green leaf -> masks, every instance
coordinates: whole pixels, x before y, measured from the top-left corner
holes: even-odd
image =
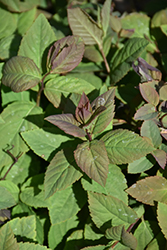
[[[167,24],[162,24],[160,27],[163,33],[167,36]]]
[[[157,148],[161,145],[162,141],[162,137],[161,137],[159,128],[158,127],[154,121],[152,120],[147,120],[145,121],[144,121],[141,127],[141,136],[143,136],[148,137],[151,141],[155,148]]]
[[[160,88],[159,93],[160,100],[165,100],[166,102],[167,90],[167,85],[164,85]]]
[[[46,120],[63,130],[66,133],[72,135],[76,137],[85,137],[86,133],[83,129],[78,126],[80,125],[77,121],[72,114],[61,114],[59,115],[52,115],[48,117],[45,118],[45,120]]]
[[[11,227],[14,234],[17,236],[25,237],[30,240],[36,240],[36,220],[34,215],[25,217],[19,218],[17,218],[13,219],[7,223],[11,226]]]
[[[22,35],[23,36],[27,31],[33,23],[34,20],[36,16],[36,13],[37,9],[35,8],[33,8],[28,11],[21,13],[18,18],[18,25],[17,30],[18,28],[18,33]]]
[[[137,215],[133,210],[120,200],[112,196],[107,196],[103,194],[94,193],[89,191],[88,194],[89,208],[91,216],[94,222],[97,226],[97,227],[101,227],[104,223],[112,219],[112,224],[113,226],[117,226],[121,224],[123,224],[127,226],[127,224],[131,224],[135,222],[137,218]]]
[[[47,62],[47,66],[51,73],[58,74],[64,74],[68,72],[73,70],[81,61],[84,53],[84,44],[83,40],[79,37],[75,36],[67,36],[57,41],[53,44],[49,50],[48,55]]]
[[[13,160],[5,151],[10,148],[10,152],[16,157],[22,152],[24,152],[28,151],[28,147],[22,139],[20,135],[20,132],[28,130],[31,130],[42,126],[43,122],[43,118],[42,109],[36,106],[34,106],[34,104],[30,102],[23,102],[19,101],[21,102],[16,102],[9,105],[5,108],[1,114],[2,118],[5,122],[4,124],[1,124],[0,129],[1,140],[0,141],[0,147],[1,151],[0,156],[0,166],[2,166],[13,163]],[[12,145],[14,145],[13,149]]]
[[[70,219],[64,222],[57,224],[51,225],[48,236],[49,246],[51,249],[55,249],[58,245],[63,239],[64,235],[66,235],[70,229],[75,228],[77,227],[78,223],[77,219],[79,218],[76,216],[75,216]],[[56,233],[56,238],[55,235],[55,231]]]
[[[121,200],[126,204],[128,204],[128,198],[126,192],[124,191],[127,187],[126,181],[125,177],[118,166],[111,164],[109,164],[109,169],[108,173],[105,187],[102,186],[93,180],[91,180],[87,178],[82,178],[81,181],[83,188],[87,191],[91,191],[104,194],[113,196]]]
[[[0,183],[0,187],[2,187],[6,190],[11,194],[15,201],[15,203],[17,203],[19,199],[19,189],[16,184],[15,184],[12,182],[8,180],[1,180]]]
[[[157,106],[159,102],[159,96],[156,90],[150,86],[146,83],[142,83],[142,85],[140,82],[139,86],[141,94],[146,101],[151,104],[155,106]]]
[[[60,104],[63,96],[67,97],[71,92],[82,94],[84,91],[86,95],[87,94],[94,90],[96,88],[88,82],[82,79],[71,77],[63,76],[59,76],[61,77],[57,77],[48,81],[45,86],[44,93],[51,103],[56,107],[58,107]]]
[[[64,190],[54,193],[54,195],[49,198],[49,207],[48,205],[50,219],[52,224],[56,224],[67,221],[68,220],[78,213],[78,212],[80,209],[72,189],[73,188],[69,187]]]
[[[109,26],[110,17],[111,5],[112,0],[106,0],[103,5],[103,6],[101,10],[101,22],[104,33],[105,35]]]
[[[77,35],[81,37],[86,45],[92,45],[97,43],[98,45],[102,44],[102,39],[103,33],[102,29],[100,29],[95,21],[83,10],[79,8],[72,8],[67,10],[68,14],[68,21],[71,29],[74,35]]]
[[[128,173],[133,174],[141,173],[146,171],[153,167],[154,163],[155,165],[155,160],[150,157],[150,155],[146,157],[145,156],[140,158],[140,159],[134,161],[128,165]]]
[[[79,145],[78,146],[76,150],[74,152],[75,159],[78,165],[82,170],[84,172],[91,178],[100,184],[100,185],[105,186],[108,172],[108,166],[109,162],[107,154],[104,143],[101,141],[95,140],[91,142],[85,142]]]
[[[124,129],[118,129],[109,132],[102,137],[101,139],[105,144],[109,159],[112,164],[115,164],[130,163],[140,158],[153,151],[154,149],[151,144],[150,144],[143,138],[133,132]]]
[[[158,201],[163,202],[167,204],[167,181],[164,177],[158,176],[150,176],[138,181],[125,191],[137,200],[145,204],[154,205],[154,201]]]
[[[92,246],[81,248],[81,250],[104,250],[105,249],[105,245],[95,245],[97,246]]]
[[[112,61],[111,79],[111,83],[113,84],[116,83],[121,79],[127,74],[131,67],[132,62],[134,62],[145,48],[148,44],[148,41],[142,38],[131,38],[125,43],[124,47],[117,52],[116,53]]]
[[[137,120],[148,120],[156,118],[158,116],[158,112],[156,111],[156,107],[153,105],[149,103],[146,104],[142,106],[142,107],[138,109],[134,116],[134,119]]]
[[[42,191],[39,192],[39,188],[37,187],[28,187],[24,189],[20,194],[20,198],[22,202],[29,206],[31,206],[37,209],[37,208],[41,207],[40,208],[48,207],[49,203],[48,200],[44,200],[44,192]]]
[[[12,57],[5,65],[3,72],[2,83],[6,86],[10,87],[14,92],[17,92],[24,91],[33,87],[37,85],[40,81],[41,77],[39,69],[33,61],[33,60],[30,59],[26,57],[18,56],[14,56],[16,57]]]
[[[36,129],[24,132],[21,133],[21,134],[23,138],[32,150],[39,156],[48,161],[50,161],[54,152],[61,144],[61,143],[72,140],[72,139],[68,137],[65,135],[61,135],[59,130],[54,128],[46,128],[42,129]],[[33,139],[36,138],[35,140]]]
[[[96,134],[101,132],[109,125],[112,120],[114,115],[114,111],[115,105],[114,106],[115,89],[113,88],[98,97],[91,103],[92,109],[95,109],[95,111],[98,107],[103,106],[107,109],[105,110],[97,117],[95,121],[93,121],[93,125],[94,127],[92,132],[94,133],[92,134]]]
[[[38,244],[31,243],[27,242],[26,243],[20,242],[19,245],[19,250],[29,250],[27,249],[32,250],[45,250],[50,249],[50,250],[52,249],[45,247],[47,246],[42,246]]]
[[[73,155],[72,156],[70,151],[70,153],[66,151],[60,150],[54,157],[50,163],[46,171],[45,176],[44,184],[45,186],[45,198],[47,198],[54,194],[56,192],[60,190],[64,190],[65,189],[79,179],[82,175],[82,173],[78,170],[74,160]]]
[[[31,9],[39,4],[39,0],[24,0],[23,2],[19,0],[13,0],[12,2],[9,0],[1,0],[2,3],[7,6],[8,9],[13,12],[23,12],[28,10]]]
[[[0,250],[19,250],[19,245],[17,243],[12,230],[9,224],[8,223],[4,225],[0,230],[0,242],[1,242],[0,246]]]
[[[106,231],[106,235],[107,239],[111,239],[120,241],[121,239],[122,231],[124,226],[122,225],[117,225],[119,226],[115,226],[107,229]]]
[[[158,203],[157,216],[159,224],[160,227],[166,239],[167,239],[167,227],[166,223],[167,211],[167,204],[166,204],[159,202]]]
[[[0,39],[1,39],[10,35],[14,33],[17,27],[17,21],[14,15],[8,11],[4,10],[6,9],[0,8],[0,24],[1,22],[0,31]],[[5,19],[5,23],[4,21]]]
[[[37,66],[40,70],[41,74],[43,72],[43,68],[44,66],[45,60],[43,60],[43,56],[45,51],[56,39],[54,32],[51,27],[47,20],[43,14],[40,14],[27,32],[22,39],[18,54],[20,56],[28,57],[28,58],[32,59]]]
[[[166,240],[161,232],[159,232],[156,236],[148,245],[146,249],[147,250],[164,250],[164,247],[166,243]]]
[[[148,244],[153,238],[154,237],[151,229],[149,223],[147,223],[147,221],[142,220],[142,221],[139,225],[135,231],[134,235],[138,242],[137,246],[135,250],[138,250],[145,249],[145,248]]]
[[[126,246],[133,250],[136,250],[137,245],[137,241],[133,234],[126,231],[124,226],[123,228],[121,238],[121,243]]]
[[[0,209],[3,209],[14,206],[15,204],[16,206],[16,202],[12,194],[4,187],[0,186],[0,194],[1,198],[0,203]]]
[[[96,62],[102,62],[103,60],[103,58],[101,54],[97,48],[97,46],[93,45],[89,45],[91,46],[86,46],[85,49],[84,53],[84,57],[91,61],[98,63]]]

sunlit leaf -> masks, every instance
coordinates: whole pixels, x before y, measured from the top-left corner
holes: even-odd
[[[153,104],[151,105],[157,106],[159,102],[159,96],[156,90],[148,85],[147,83],[141,83],[143,84],[139,84],[140,91],[143,97],[147,102]]]
[[[0,230],[0,242],[1,242],[0,246],[0,250],[19,250],[19,245],[17,243],[16,239],[14,238],[14,234],[9,224],[5,224]]]
[[[90,192],[88,192],[88,197],[90,213],[93,220],[97,227],[101,227],[104,223],[112,219],[112,224],[113,226],[117,226],[121,224],[123,224],[127,226],[127,224],[131,224],[135,222],[137,218],[137,215],[133,210],[120,200],[112,196]]]
[[[149,103],[148,103],[144,105],[139,109],[138,109],[134,116],[134,119],[137,120],[146,120],[153,119],[158,116],[158,112],[156,111],[156,107],[153,105]]]
[[[19,244],[18,242],[19,248],[19,250],[28,250],[26,249],[35,250],[48,250],[46,249],[50,250],[52,249],[45,247],[47,246],[42,246],[39,244],[32,243],[26,242],[22,243],[24,242],[20,242]]]
[[[107,154],[104,143],[101,141],[95,140],[91,142],[85,142],[79,145],[78,146],[76,150],[74,151],[75,159],[78,165],[82,170],[84,172],[91,178],[100,184],[100,185],[105,186],[108,172],[108,166],[109,162]]]
[[[8,9],[13,12],[23,12],[31,9],[39,4],[41,2],[38,0],[26,0],[22,1],[18,0],[13,0],[12,2],[9,0],[1,0],[2,3],[7,6]]]
[[[135,250],[138,250],[145,249],[145,248],[148,244],[153,238],[154,236],[151,228],[148,222],[143,220],[139,225],[136,230],[135,229],[134,235],[138,242],[137,241],[137,246]]]
[[[111,78],[111,83],[114,84],[116,83],[126,75],[130,69],[133,62],[137,59],[140,54],[145,48],[148,44],[148,41],[143,38],[139,38],[135,37],[128,40],[125,44],[123,48],[116,52],[113,59],[112,59]]]
[[[105,34],[106,34],[109,24],[110,19],[111,3],[113,1],[109,0],[106,0],[103,5],[101,11],[101,23],[104,33]]]
[[[159,202],[158,203],[157,215],[159,216],[157,216],[159,224],[160,227],[166,239],[167,239],[167,226],[166,222],[167,212],[167,204],[166,204]]]
[[[45,60],[43,59],[43,55],[51,44],[56,40],[56,37],[53,30],[52,29],[46,18],[43,14],[40,14],[32,25],[22,39],[18,54],[20,56],[28,57],[28,58],[32,59],[37,66],[40,70],[41,74],[45,69]]]
[[[158,149],[156,149],[156,150],[152,152],[152,154],[162,169],[164,169],[166,165],[167,159],[167,154],[164,150]]]
[[[40,82],[41,78],[40,72],[39,69],[33,61],[27,57],[17,56],[16,57],[12,57],[5,65],[3,72],[2,83],[6,86],[10,87],[14,92],[17,92],[24,91],[31,88],[35,86]]]
[[[140,159],[134,161],[128,165],[128,173],[135,174],[144,172],[148,170],[153,167],[153,166],[155,163],[155,161],[153,157],[151,159],[150,155],[146,157],[145,156],[140,158]]]
[[[126,130],[118,129],[109,132],[102,137],[101,139],[105,144],[109,159],[112,164],[115,164],[130,163],[140,158],[153,151],[154,148],[144,139],[137,134],[133,132]]]
[[[82,176],[82,173],[78,170],[73,157],[69,152],[68,156],[67,157],[67,152],[62,151],[61,149],[54,157],[50,163],[46,171],[45,176],[44,184],[45,186],[45,197],[47,198],[54,194],[56,191],[63,190],[72,184]]]
[[[145,177],[147,178],[138,181],[129,188],[126,191],[126,192],[139,201],[144,203],[145,204],[154,205],[154,201],[158,201],[163,202],[167,204],[167,181],[164,177],[158,176],[152,176],[148,177]]]
[[[68,14],[68,18],[69,24],[71,28],[74,35],[77,35],[81,37],[86,45],[92,45],[97,43],[98,44],[102,44],[102,37],[103,33],[102,29],[100,29],[95,21],[83,10],[79,8],[70,8],[67,10]]]

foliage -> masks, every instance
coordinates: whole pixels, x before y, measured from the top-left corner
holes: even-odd
[[[0,250],[37,250],[48,249],[59,250],[84,249],[96,250],[153,249],[166,249],[167,229],[166,223],[167,215],[167,175],[166,171],[167,153],[167,52],[166,48],[167,36],[167,10],[164,6],[157,12],[150,7],[141,13],[137,11],[129,14],[116,11],[111,0],[99,1],[49,1],[44,0],[8,1],[0,0],[0,19],[2,24],[0,30],[0,71],[1,81],[0,148]]]

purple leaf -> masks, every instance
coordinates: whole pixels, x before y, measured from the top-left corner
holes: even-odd
[[[84,130],[79,127],[79,123],[76,120],[72,114],[61,114],[59,115],[53,115],[45,118],[45,120],[46,120],[55,125],[61,129],[66,133],[72,135],[76,137],[85,137],[86,133]]]
[[[51,72],[52,73],[58,73],[58,74],[62,73],[66,73],[70,71],[76,67],[81,61],[84,53],[84,43],[80,37],[76,36],[67,36],[55,42],[51,47],[48,53],[47,62],[47,66]]]
[[[85,93],[83,93],[80,100],[75,112],[76,119],[81,123],[84,124],[88,121],[92,114],[92,110],[90,102],[88,98]]]

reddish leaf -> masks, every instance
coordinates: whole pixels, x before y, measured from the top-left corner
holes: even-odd
[[[51,73],[57,73],[59,74],[68,72],[75,68],[81,61],[84,53],[84,43],[80,37],[74,36],[67,36],[55,42],[51,47],[48,53],[47,62],[47,66],[50,70],[51,68]]]
[[[139,84],[139,87],[141,94],[145,100],[149,103],[150,103],[155,106],[157,106],[159,102],[159,96],[156,90],[150,86],[146,83],[141,83],[143,84]]]
[[[91,142],[85,142],[79,145],[78,146],[76,150],[74,151],[75,159],[78,165],[82,170],[84,172],[91,178],[100,184],[100,185],[105,186],[106,181],[108,172],[108,168],[109,162],[107,154],[104,143],[101,141],[95,140]]]
[[[160,149],[156,149],[156,150],[152,152],[152,154],[160,166],[160,167],[164,169],[166,165],[167,159],[167,155],[165,151]]]
[[[140,180],[136,183],[126,190],[126,192],[139,201],[144,203],[145,204],[154,205],[154,201],[158,201],[163,202],[167,204],[167,181],[164,177],[158,176],[151,177],[153,176]]]
[[[79,127],[79,123],[76,120],[72,114],[62,114],[60,115],[53,115],[45,118],[45,120],[46,120],[55,125],[61,129],[66,133],[72,135],[76,137],[84,137],[86,134],[84,130]]]
[[[83,93],[80,100],[75,112],[76,119],[81,123],[84,124],[88,121],[92,114],[92,110],[90,102],[88,98],[85,93]]]

